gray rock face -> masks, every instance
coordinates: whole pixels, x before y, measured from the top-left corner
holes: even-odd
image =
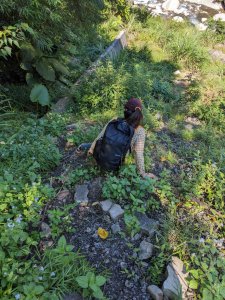
[[[113,234],[115,234],[121,231],[121,227],[120,226],[117,222],[115,225],[114,223],[111,227],[111,231],[112,229]]]
[[[76,187],[76,191],[74,196],[74,200],[80,204],[85,205],[88,203],[88,198],[87,196],[89,192],[88,187],[89,186],[85,184],[83,185],[77,185]]]
[[[153,244],[150,243],[145,241],[144,239],[140,244],[140,248],[139,257],[140,260],[144,260],[149,258],[152,256],[153,250],[153,246],[154,248]]]
[[[101,202],[100,201],[100,205],[102,209],[104,212],[108,212],[112,206],[113,204],[111,200],[106,200]]]
[[[147,289],[151,296],[154,300],[163,300],[163,293],[161,289],[155,285],[149,285]]]
[[[179,0],[166,0],[162,5],[162,7],[164,10],[173,11],[177,10],[180,4]]]
[[[124,213],[124,211],[121,207],[121,206],[117,204],[112,204],[114,205],[110,208],[109,212],[110,216],[114,221],[121,217]]]
[[[165,296],[172,300],[183,299],[185,299],[188,286],[186,281],[186,277],[189,275],[185,272],[183,263],[180,259],[176,257],[172,257],[172,263],[171,263],[167,266],[167,270],[168,276],[166,280],[163,284],[163,288],[162,288],[164,295]]]
[[[44,222],[41,223],[41,228],[43,235],[45,238],[49,238],[51,235],[51,230],[48,224]]]
[[[153,219],[148,218],[146,215],[147,214],[140,213],[136,213],[136,217],[137,217],[140,224],[141,231],[149,236],[150,238],[153,237],[157,230],[159,226],[159,222]]]

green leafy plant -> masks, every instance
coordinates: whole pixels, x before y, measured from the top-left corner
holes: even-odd
[[[97,299],[105,299],[100,287],[104,285],[106,281],[106,278],[103,276],[99,276],[101,275],[95,276],[96,275],[92,272],[88,272],[86,275],[77,277],[76,280],[79,285],[83,290],[83,296],[85,297],[92,296],[96,298]]]
[[[201,299],[206,300],[211,300],[213,299],[222,300],[224,296],[225,288],[225,278],[224,274],[225,270],[225,260],[213,243],[209,240],[204,240],[203,237],[199,243],[191,246],[195,246],[195,253],[191,254],[191,259],[188,263],[188,270],[190,275],[189,280],[189,287],[197,291],[202,295]]]

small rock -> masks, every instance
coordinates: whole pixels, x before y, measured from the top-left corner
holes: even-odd
[[[140,260],[144,260],[150,258],[152,256],[153,252],[153,246],[154,248],[153,244],[150,243],[145,241],[144,239],[140,244],[140,248],[139,257]]]
[[[78,295],[80,294],[74,293],[73,294],[69,294],[64,296],[63,299],[64,300],[83,300],[82,296]]]
[[[51,230],[48,224],[44,222],[41,223],[41,228],[43,235],[45,238],[49,238],[51,235]]]
[[[117,222],[115,225],[114,223],[111,227],[111,231],[112,229],[113,234],[115,234],[121,231],[121,227],[120,226]]]
[[[132,288],[134,285],[131,281],[127,280],[125,282],[125,286],[128,288]]]
[[[137,233],[137,235],[136,233],[132,239],[130,240],[135,241],[136,241],[140,239],[141,238],[141,234]]]
[[[154,300],[163,300],[163,293],[161,289],[155,285],[149,285],[147,289],[151,296]]]
[[[84,205],[88,203],[88,201],[89,201],[87,196],[89,192],[88,187],[88,185],[86,184],[82,185],[77,185],[76,187],[76,191],[74,196],[74,200],[80,204],[83,204]]]
[[[184,22],[184,19],[180,16],[176,16],[172,18],[174,19],[173,20],[177,22]]]
[[[70,131],[73,130],[77,128],[77,124],[75,123],[71,124],[66,126],[66,130]]]
[[[165,1],[162,5],[162,7],[164,10],[173,11],[177,10],[180,5],[180,4],[179,0],[169,0]]]
[[[221,52],[223,51],[217,50],[212,50],[208,52],[211,54],[211,55],[213,59],[223,61],[221,62],[225,62],[225,53]]]
[[[112,200],[104,200],[106,201],[101,201],[100,204],[101,207],[104,212],[108,212],[112,206],[114,204],[110,201]]]
[[[193,130],[193,125],[191,124],[187,124],[184,126],[186,130],[191,131]]]
[[[117,204],[112,204],[114,205],[110,208],[109,213],[111,217],[114,221],[121,217],[124,213],[124,211],[121,207],[121,206]]]
[[[92,229],[89,227],[87,227],[86,231],[87,233],[91,233]]]
[[[127,269],[127,263],[123,262],[121,262],[120,265],[120,267],[122,270]]]
[[[209,19],[205,18],[201,18],[201,22],[203,23],[207,21]]]
[[[186,117],[185,120],[185,122],[189,123],[193,125],[201,125],[201,121],[198,119],[194,117]]]
[[[137,217],[140,224],[141,231],[146,234],[148,234],[150,238],[153,237],[157,230],[159,226],[159,222],[153,219],[148,218],[146,215],[147,214],[139,213],[140,212],[136,213],[136,217]]]
[[[48,248],[52,247],[54,243],[52,240],[47,240],[49,241],[41,241],[41,246],[44,251]]]
[[[223,21],[225,22],[225,13],[221,13],[214,15],[213,20],[218,21],[218,20]]]
[[[181,71],[180,70],[176,70],[174,73],[175,76],[176,74],[176,76],[181,74]]]
[[[195,27],[200,31],[205,31],[208,27],[208,26],[202,23],[198,23],[200,24],[196,24]]]
[[[164,296],[168,297],[170,299],[174,300],[181,297],[182,295],[182,299],[186,299],[186,294],[188,287],[186,280],[186,278],[188,275],[185,271],[183,263],[180,259],[176,257],[172,257],[172,263],[170,263],[167,267],[168,278],[164,281],[162,291],[163,289]]]
[[[57,200],[60,201],[64,201],[70,194],[69,190],[64,190],[60,191],[57,195]]]
[[[158,121],[161,120],[162,120],[162,113],[161,115],[158,111],[158,113],[156,113],[155,117]]]

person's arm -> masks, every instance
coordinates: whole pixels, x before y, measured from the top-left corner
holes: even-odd
[[[140,128],[136,134],[135,132],[136,137],[135,138],[134,144],[132,146],[132,152],[134,155],[136,165],[138,173],[142,176],[144,177],[145,175],[144,156],[145,135],[145,131],[144,128]]]
[[[145,178],[148,177],[154,179],[158,179],[156,178],[158,177],[151,173],[145,173],[144,155],[144,151],[145,139],[146,137],[144,128],[140,128],[136,134],[137,134],[132,149],[133,154],[134,154],[137,170],[140,175]]]

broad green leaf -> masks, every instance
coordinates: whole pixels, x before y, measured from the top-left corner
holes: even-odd
[[[88,280],[87,276],[78,276],[76,279],[76,280],[80,287],[85,288],[83,289],[88,288]]]
[[[10,47],[6,46],[5,48],[4,46],[4,49],[9,56],[11,56],[12,50]]]
[[[199,274],[198,270],[190,270],[190,272],[189,270],[190,274],[192,274],[195,279],[198,279],[199,278]]]
[[[35,58],[39,56],[38,53],[38,51],[29,43],[25,43],[23,44],[22,45],[20,51],[21,51],[22,61],[23,63],[28,62],[32,62]]]
[[[35,294],[38,295],[39,295],[44,292],[44,287],[40,285],[36,285],[38,286],[35,286]]]
[[[196,280],[192,279],[189,283],[189,287],[192,289],[197,289],[198,287],[198,282]]]
[[[28,62],[25,61],[20,64],[21,69],[26,70],[24,71],[28,71],[32,70],[32,64]]]
[[[43,106],[46,106],[50,104],[50,99],[49,94],[47,89],[44,85],[38,84],[36,85],[35,85],[31,91],[30,98],[32,102],[36,102]]]
[[[96,290],[93,294],[93,296],[98,299],[103,299],[104,297],[104,296],[100,288],[98,288],[97,291]]]
[[[42,59],[36,63],[36,69],[39,74],[46,80],[54,82],[55,80],[55,72],[52,66],[50,65],[49,65],[47,60]]]
[[[69,73],[68,69],[61,63],[55,59],[52,59],[50,60],[51,64],[56,71],[63,74],[68,75]]]
[[[64,248],[65,247],[67,243],[66,242],[65,236],[61,236],[59,240],[58,241],[58,246],[62,248]]]
[[[13,44],[19,48],[20,48],[20,46],[17,40],[13,40]]]
[[[103,276],[96,276],[96,284],[99,286],[101,286],[105,284],[106,280],[107,279]]]
[[[34,78],[32,73],[27,73],[26,76],[26,80],[27,84],[31,86],[35,84],[36,82]]]
[[[89,283],[89,286],[92,290],[93,291],[95,292],[98,291],[98,287],[99,288],[95,283],[91,283],[90,285]]]
[[[202,296],[202,300],[213,300],[214,298],[213,299],[213,294],[206,288],[204,288],[203,291]]]

